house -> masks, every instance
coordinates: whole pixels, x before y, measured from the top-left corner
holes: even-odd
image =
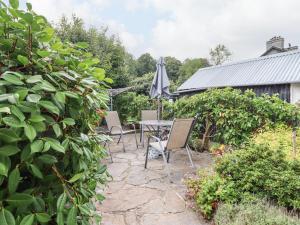
[[[288,102],[295,103],[300,100],[300,52],[297,46],[284,48],[284,39],[280,37],[275,37],[266,42],[266,52],[261,57],[245,60],[228,63],[221,65],[208,67],[199,69],[193,76],[186,81],[176,90],[179,95],[189,95],[203,91],[207,89],[214,88],[232,87],[244,90],[251,89],[258,95],[265,93],[272,95],[273,94],[279,94],[280,98]]]

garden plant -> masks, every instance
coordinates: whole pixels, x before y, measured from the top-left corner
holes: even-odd
[[[106,137],[97,135],[94,131],[95,125],[101,115],[100,111],[106,107],[107,95],[105,89],[112,80],[106,77],[103,69],[97,67],[99,60],[85,50],[89,47],[85,42],[73,43],[62,42],[55,34],[54,30],[43,16],[36,14],[32,9],[31,3],[27,3],[27,10],[20,10],[18,0],[9,0],[9,6],[0,0],[0,68],[1,72],[0,81],[0,224],[4,225],[59,224],[57,225],[90,224],[101,220],[95,211],[95,201],[104,199],[102,195],[96,193],[97,184],[106,182],[106,167],[98,161],[107,154],[100,144]]]

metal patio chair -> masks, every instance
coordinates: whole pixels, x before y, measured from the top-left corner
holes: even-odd
[[[156,149],[160,151],[163,157],[163,158],[170,182],[172,182],[171,180],[170,173],[169,164],[168,166],[171,151],[178,149],[186,149],[192,167],[195,167],[194,166],[191,155],[191,150],[189,146],[188,145],[188,140],[191,132],[193,128],[195,122],[195,118],[190,118],[188,119],[175,119],[174,121],[167,140],[163,141],[159,138],[154,136],[149,136],[148,141],[146,155],[145,164],[145,168],[147,168],[148,156],[150,146],[151,147]],[[150,142],[151,138],[155,140],[155,142]]]
[[[156,110],[141,110],[141,119],[142,121],[149,120],[157,120],[158,118],[158,111]],[[143,134],[141,133],[148,132],[152,132],[156,129],[158,128],[156,127],[145,127],[144,125],[143,129],[144,130],[140,129],[140,142],[142,142],[142,136]],[[142,143],[142,146],[144,146],[144,143]]]
[[[109,135],[114,136],[119,136],[119,138],[117,144],[119,144],[122,140],[123,150],[125,153],[125,147],[124,138],[123,136],[127,134],[131,134],[133,133],[135,134],[135,138],[136,146],[138,149],[138,145],[136,135],[136,130],[134,125],[132,124],[133,129],[129,130],[123,130],[117,111],[107,111],[105,118],[107,124],[108,130]]]

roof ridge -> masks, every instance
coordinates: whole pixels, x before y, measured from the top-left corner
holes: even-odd
[[[265,56],[262,56],[254,58],[247,59],[234,61],[235,62],[229,62],[224,64],[211,66],[202,68],[201,68],[197,71],[203,70],[207,70],[220,67],[223,67],[235,65],[246,63],[254,61],[259,61],[271,58],[283,57],[283,56],[295,54],[300,54],[300,50],[294,50],[290,51],[279,53],[269,55]]]

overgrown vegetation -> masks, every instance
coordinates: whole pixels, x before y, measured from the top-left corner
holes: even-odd
[[[283,208],[277,207],[271,204],[266,201],[260,200],[253,200],[255,201],[246,202],[239,204],[233,204],[235,205],[227,204],[221,204],[218,209],[218,210],[214,219],[216,225],[247,225],[251,224],[252,225],[296,225],[300,224],[300,220],[298,216],[294,215]]]
[[[194,135],[195,136],[202,139],[202,149],[209,149],[209,143],[210,139],[223,144],[234,146],[239,146],[249,141],[252,135],[265,127],[272,126],[276,123],[283,123],[291,126],[298,117],[299,116],[295,106],[287,103],[275,96],[271,96],[265,95],[257,97],[255,93],[251,91],[247,91],[243,94],[240,90],[229,88],[223,89],[213,89],[188,97],[182,98],[175,102],[173,109],[175,117],[193,117],[198,114],[199,115]]]
[[[98,161],[106,154],[99,143],[105,137],[96,135],[93,129],[95,123],[100,119],[96,111],[104,107],[107,99],[105,82],[111,83],[111,79],[105,77],[104,70],[97,67],[99,60],[86,50],[88,46],[86,42],[72,43],[62,42],[54,33],[54,29],[50,26],[44,17],[32,11],[32,6],[28,2],[26,11],[18,9],[19,5],[18,0],[10,0],[10,7],[1,0],[0,18],[1,22],[0,27],[1,76],[0,81],[0,225],[62,224],[91,224],[93,220],[101,220],[91,199],[103,201],[103,196],[95,192],[98,183],[104,183],[106,179],[106,167]]]
[[[212,217],[220,202],[232,204],[238,203],[246,199],[251,199],[253,195],[259,198],[266,198],[276,203],[289,209],[300,210],[300,182],[299,178],[300,174],[300,160],[288,160],[284,152],[280,149],[270,149],[270,147],[265,145],[250,145],[248,147],[229,153],[218,159],[215,168],[215,173],[210,175],[199,174],[199,180],[187,182],[189,187],[196,190],[195,197],[198,207],[203,215],[207,218]]]

